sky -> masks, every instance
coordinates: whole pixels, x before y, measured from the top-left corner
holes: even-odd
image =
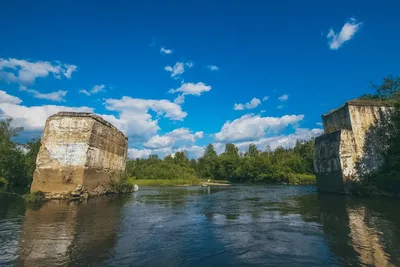
[[[12,126],[25,127],[19,139],[26,140],[40,136],[47,118],[58,111],[79,111],[96,113],[123,131],[129,137],[129,157],[134,158],[156,154],[162,157],[178,151],[186,151],[191,158],[199,158],[207,144],[212,143],[220,154],[227,143],[234,143],[244,152],[251,142],[261,149],[293,146],[297,139],[308,139],[322,134],[321,115],[364,93],[370,93],[369,82],[379,83],[388,74],[399,75],[400,48],[400,1],[238,1],[221,0],[217,1],[74,1],[2,1],[0,5],[0,23],[2,27],[0,42],[0,119],[12,117]]]

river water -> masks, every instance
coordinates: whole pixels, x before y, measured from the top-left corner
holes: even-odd
[[[400,266],[400,201],[391,199],[371,199],[319,194],[310,186],[233,186],[229,188],[196,187],[184,188],[143,188],[131,195],[117,196],[104,196],[91,199],[86,203],[63,203],[49,202],[40,207],[26,207],[20,198],[0,193],[0,266]]]

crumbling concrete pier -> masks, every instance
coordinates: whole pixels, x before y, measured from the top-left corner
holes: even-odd
[[[390,122],[390,115],[393,110],[393,106],[387,103],[375,101],[352,100],[347,102],[341,107],[322,116],[324,128],[324,134],[316,138],[315,142],[314,159],[314,164],[317,180],[317,186],[319,191],[332,192],[341,192],[348,193],[351,189],[352,182],[358,180],[361,176],[374,170],[382,164],[382,146],[381,137],[378,133],[382,128]]]
[[[60,112],[48,118],[41,140],[41,145],[36,164],[31,191],[40,191],[44,192],[47,198],[64,198],[71,194],[87,196],[104,194],[113,190],[110,184],[112,178],[125,170],[128,140],[120,130],[99,116],[89,113],[67,112]]]

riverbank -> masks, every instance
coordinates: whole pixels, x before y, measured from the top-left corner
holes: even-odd
[[[209,182],[206,180],[197,178],[185,179],[174,179],[170,180],[166,179],[137,179],[129,178],[129,183],[137,184],[139,186],[197,186],[205,184],[208,185],[213,185],[217,186],[222,185],[230,185],[230,182],[226,180],[212,180]]]
[[[222,186],[229,185],[233,183],[240,184],[273,184],[296,185],[316,185],[316,176],[309,174],[297,174],[289,173],[287,174],[283,174],[273,179],[269,179],[268,182],[261,180],[250,181],[242,180],[237,181],[205,179],[196,178],[168,179],[142,179],[128,178],[127,183],[130,184],[136,184],[139,186],[197,186],[201,185],[218,186]]]

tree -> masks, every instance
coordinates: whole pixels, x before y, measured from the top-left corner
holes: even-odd
[[[24,129],[19,127],[11,127],[12,119],[7,119],[0,121],[0,177],[4,177],[8,182],[9,186],[20,185],[25,185],[29,183],[29,179],[27,179],[24,162],[24,156],[22,152],[11,139],[15,137]]]
[[[258,156],[260,152],[257,148],[255,144],[250,144],[248,150],[245,155],[246,156],[250,157],[254,157]]]
[[[198,159],[198,165],[197,163],[198,169],[198,173],[200,177],[207,178],[215,178],[217,162],[218,161],[218,157],[213,145],[209,144],[205,149],[203,156]]]
[[[36,138],[28,142],[25,146],[27,152],[25,155],[25,164],[27,175],[27,177],[31,179],[33,176],[36,167],[36,163],[37,155],[38,155],[41,143],[40,142],[40,138]]]
[[[237,147],[233,144],[232,143],[228,143],[227,145],[226,143],[225,150],[224,154],[231,157],[238,158],[239,156],[239,151]]]

